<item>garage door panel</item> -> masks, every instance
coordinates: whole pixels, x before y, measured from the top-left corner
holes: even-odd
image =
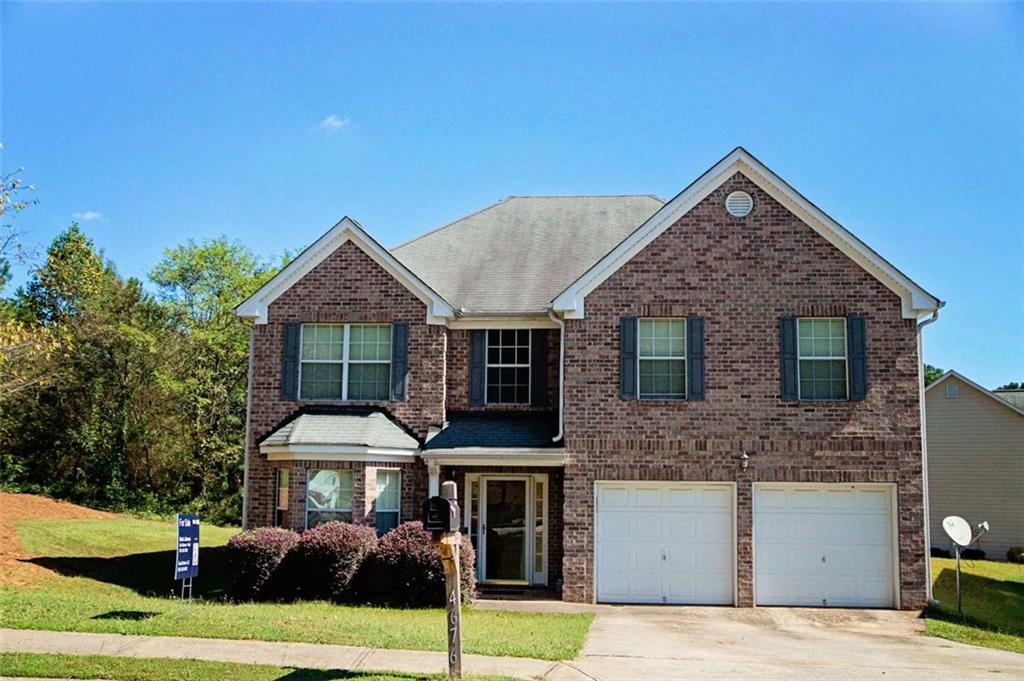
[[[762,605],[797,605],[863,607],[893,607],[894,603],[891,493],[888,489],[822,485],[754,488],[755,601]]]
[[[614,495],[608,495],[604,484],[598,484],[596,555],[597,561],[597,599],[606,602],[705,604],[733,603],[734,546],[733,541],[733,494],[731,486],[678,483],[615,483],[607,485],[619,491]],[[628,561],[622,559],[621,547],[628,547]],[[612,517],[629,519],[627,523],[607,521]],[[602,502],[611,498],[615,503],[608,506]]]

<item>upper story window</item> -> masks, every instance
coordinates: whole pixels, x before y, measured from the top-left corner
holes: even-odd
[[[847,320],[843,318],[797,318],[797,362],[799,394],[800,400],[844,400],[848,397],[847,374]]]
[[[637,323],[639,399],[686,399],[686,318],[639,318]]]
[[[531,332],[525,328],[513,330],[487,330],[486,399],[487,404],[530,404],[530,390]]]
[[[301,328],[299,399],[372,400],[388,400],[391,356],[391,324],[303,324]]]

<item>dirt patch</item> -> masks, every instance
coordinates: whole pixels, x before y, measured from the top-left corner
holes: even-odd
[[[112,513],[92,509],[35,495],[4,493],[0,492],[0,583],[20,585],[28,585],[52,574],[49,570],[23,561],[33,556],[21,550],[16,531],[16,524],[22,520],[35,519],[99,519],[115,517]]]

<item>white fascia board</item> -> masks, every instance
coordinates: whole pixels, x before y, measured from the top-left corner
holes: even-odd
[[[584,318],[584,298],[711,193],[738,172],[743,174],[810,227],[900,297],[903,317],[917,319],[938,309],[943,303],[923,289],[785,182],[744,149],[738,147],[665,205],[552,301],[553,310],[564,314],[566,318]]]
[[[1024,410],[1010,402],[1001,398],[995,393],[978,384],[954,370],[949,370],[924,389],[926,393],[930,391],[951,377],[956,377],[957,379],[992,399],[1001,405],[1006,407],[1020,415],[1024,416]]]
[[[563,466],[565,462],[565,455],[562,449],[495,448],[479,447],[427,450],[420,454],[429,465],[515,466]]]
[[[264,445],[260,447],[260,452],[266,454],[269,461],[321,460],[328,461],[364,461],[409,462],[414,460],[419,453],[419,449],[406,449],[384,448],[341,445],[308,445]]]
[[[472,317],[467,315],[448,322],[448,327],[452,329],[476,330],[485,329],[556,329],[560,327],[545,313],[537,316],[484,316]]]
[[[270,304],[346,242],[351,240],[355,244],[427,306],[426,323],[442,325],[455,316],[454,308],[365,231],[360,225],[349,217],[345,217],[293,260],[259,290],[234,309],[238,316],[252,320],[257,324],[266,324]]]

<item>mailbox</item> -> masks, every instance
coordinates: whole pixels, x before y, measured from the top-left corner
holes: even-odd
[[[423,506],[423,525],[426,530],[434,533],[455,532],[460,529],[460,516],[458,503],[453,499],[449,499],[439,496],[427,498]]]

